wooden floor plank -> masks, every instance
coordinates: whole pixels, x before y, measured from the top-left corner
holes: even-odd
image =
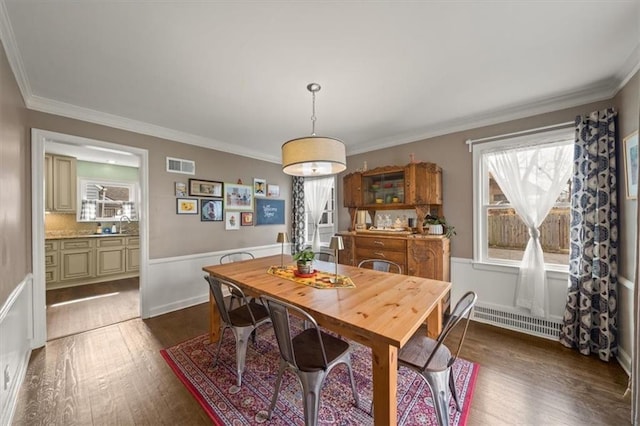
[[[14,425],[106,425],[127,424],[206,425],[211,423],[204,411],[171,370],[159,353],[160,349],[171,346],[208,331],[208,305],[204,304],[147,320],[135,319],[49,342],[45,349],[33,351],[25,381],[21,389],[14,419]],[[461,356],[481,365],[467,425],[621,425],[630,423],[630,396],[623,397],[628,378],[617,362],[604,363],[593,357],[586,357],[555,342],[473,322],[470,326]]]

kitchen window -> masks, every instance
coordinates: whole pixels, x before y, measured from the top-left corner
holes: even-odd
[[[79,179],[79,188],[78,192],[79,196],[77,219],[80,222],[87,222],[113,220],[118,220],[125,215],[131,220],[137,220],[137,204],[138,184],[134,182],[130,182],[108,181],[103,179],[97,180]]]

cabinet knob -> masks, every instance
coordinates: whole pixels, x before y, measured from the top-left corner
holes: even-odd
[[[382,252],[374,252],[374,254],[382,258],[385,258],[386,257],[384,253]]]
[[[382,241],[374,240],[374,243],[375,245],[384,246],[384,242]]]

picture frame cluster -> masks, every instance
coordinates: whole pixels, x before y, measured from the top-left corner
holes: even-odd
[[[236,183],[190,178],[187,183],[181,182],[175,182],[176,214],[181,215],[199,215],[202,222],[225,222],[225,230],[238,230],[242,226],[255,226],[254,214],[255,198],[279,197],[280,189],[278,185],[268,184],[266,180],[261,178],[253,178],[253,185],[246,185],[240,180]]]

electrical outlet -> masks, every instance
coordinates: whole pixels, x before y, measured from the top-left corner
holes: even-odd
[[[3,379],[4,384],[3,386],[5,391],[7,390],[10,382],[10,378],[9,367],[10,366],[6,365],[4,371],[4,381]]]

